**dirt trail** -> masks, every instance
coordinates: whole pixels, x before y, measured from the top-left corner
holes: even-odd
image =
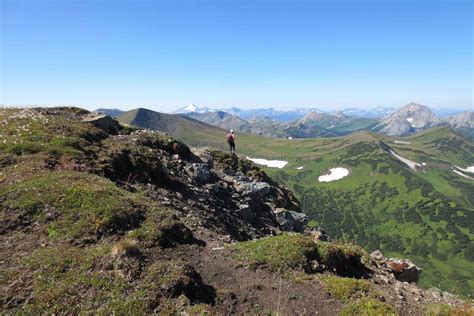
[[[167,251],[167,256],[186,259],[200,275],[205,283],[215,288],[218,293],[215,308],[216,312],[223,315],[238,314],[267,314],[276,312],[281,315],[337,315],[343,306],[340,302],[329,297],[319,280],[299,281],[293,281],[288,277],[261,269],[253,271],[235,261],[229,254],[230,250],[214,245],[209,244],[205,247],[193,246],[181,246]]]

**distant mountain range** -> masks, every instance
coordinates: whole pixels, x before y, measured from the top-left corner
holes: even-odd
[[[225,130],[232,129],[243,132],[274,137],[297,138],[329,137],[346,135],[358,130],[372,130],[378,133],[393,136],[407,136],[434,126],[449,126],[469,136],[474,138],[474,117],[473,112],[445,111],[441,113],[454,113],[456,114],[444,117],[437,115],[427,106],[412,102],[398,109],[379,107],[369,110],[350,108],[336,112],[325,112],[315,108],[302,108],[286,111],[280,111],[272,108],[264,109],[243,109],[235,107],[221,110],[212,109],[191,104],[178,110],[173,114],[165,114],[191,118]],[[125,114],[120,109],[98,109],[98,111],[114,117]],[[148,126],[154,119],[148,118]]]
[[[291,137],[300,138],[326,137],[346,135],[358,130],[364,130],[376,125],[378,120],[371,118],[366,118],[347,115],[341,111],[332,114],[313,112],[311,112],[302,118],[290,123],[286,129],[287,134]]]
[[[377,107],[375,108],[370,109],[348,108],[341,111],[346,115],[364,118],[383,118],[389,115],[397,110],[396,108],[392,107]]]
[[[204,122],[208,124],[228,130],[232,129],[240,131],[246,131],[250,132],[250,123],[246,121],[235,115],[222,111],[214,111],[212,112],[190,112],[184,115],[191,118]]]

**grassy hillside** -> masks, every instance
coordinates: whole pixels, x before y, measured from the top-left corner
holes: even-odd
[[[252,154],[265,157],[270,145],[275,153],[272,157],[286,160],[290,163],[282,170],[266,168],[269,173],[294,190],[301,202],[304,210],[313,220],[312,224],[324,227],[332,237],[354,240],[371,250],[380,249],[388,255],[410,257],[425,269],[420,283],[427,287],[434,286],[472,296],[474,287],[474,249],[473,245],[474,227],[474,181],[455,174],[450,168],[452,163],[465,167],[474,165],[472,143],[447,129],[435,129],[433,133],[427,132],[409,139],[411,144],[397,144],[389,138],[367,133],[361,133],[333,140],[298,141],[273,144],[268,142]],[[379,140],[387,142],[401,155],[418,162],[424,162],[428,165],[424,171],[413,171],[402,165],[379,147]],[[326,169],[340,166],[350,169],[350,175],[343,179],[326,183],[318,183],[317,178]],[[304,166],[302,170],[295,169]]]
[[[420,282],[425,287],[436,287],[470,296],[474,290],[474,201],[473,197],[474,181],[460,176],[451,170],[453,163],[463,168],[474,165],[474,145],[471,140],[445,127],[439,127],[405,138],[394,138],[369,132],[359,132],[347,136],[328,139],[275,139],[246,134],[237,134],[237,151],[242,154],[260,158],[285,160],[289,162],[283,169],[263,168],[271,175],[294,191],[302,203],[303,209],[312,219],[312,225],[321,226],[334,238],[353,240],[371,250],[380,249],[389,256],[402,256],[411,258],[425,270]],[[225,131],[210,127],[195,129],[190,125],[185,125],[173,135],[192,145],[226,149]],[[380,146],[381,141],[387,144],[401,156],[419,163],[427,163],[423,170],[414,171],[406,167],[383,150]],[[344,167],[350,170],[349,176],[338,181],[321,183],[316,180],[327,168]]]

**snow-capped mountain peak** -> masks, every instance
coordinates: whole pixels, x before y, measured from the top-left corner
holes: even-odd
[[[215,111],[216,110],[212,110],[207,107],[201,107],[193,103],[181,108],[180,108],[173,113],[205,113],[213,111]]]
[[[186,110],[190,112],[195,112],[199,111],[199,107],[197,105],[193,104],[190,104],[184,108]]]

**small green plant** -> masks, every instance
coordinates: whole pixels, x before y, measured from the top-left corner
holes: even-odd
[[[302,234],[281,234],[283,235],[261,238],[261,239],[238,243],[232,247],[236,250],[238,260],[249,264],[252,269],[258,266],[265,266],[274,271],[282,271],[304,269],[308,268],[309,262],[317,257],[317,248],[311,237],[300,235]]]
[[[364,297],[375,297],[377,295],[370,282],[366,280],[360,279],[347,278],[334,276],[329,276],[323,275],[319,277],[324,284],[327,290],[331,296],[343,302],[346,302]]]
[[[380,315],[389,316],[395,316],[399,313],[390,305],[372,298],[363,298],[352,302],[343,308],[339,315],[342,316],[351,316],[355,315],[368,316],[382,316]]]
[[[351,243],[337,242],[328,242],[318,241],[317,244],[318,252],[320,256],[322,263],[327,264],[336,257],[340,257],[341,259],[358,258],[362,259],[368,257],[367,253],[364,249],[357,245]]]

